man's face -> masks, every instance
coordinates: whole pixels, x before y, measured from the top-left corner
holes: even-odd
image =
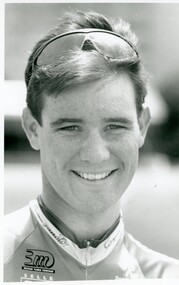
[[[131,81],[127,75],[122,75],[117,79],[109,81],[104,84],[104,81],[87,84],[62,92],[56,98],[52,97],[46,97],[45,104],[42,114],[42,127],[38,127],[38,136],[43,176],[44,190],[59,198],[59,202],[76,211],[86,213],[93,211],[95,213],[101,212],[112,207],[118,203],[121,196],[131,181],[136,169],[138,161],[138,151],[141,139],[141,134],[136,111],[135,94]]]

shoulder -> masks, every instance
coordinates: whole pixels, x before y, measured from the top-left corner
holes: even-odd
[[[135,257],[139,264],[145,277],[148,278],[179,278],[179,261],[173,258],[160,253],[148,248],[148,247],[144,245],[140,242],[135,239],[131,234],[127,233],[125,235],[125,244],[127,248],[131,255]]]
[[[4,217],[4,259],[5,265],[18,248],[28,236],[32,233],[35,228],[35,225],[31,215],[31,212],[29,206],[20,209],[14,212],[9,214]]]

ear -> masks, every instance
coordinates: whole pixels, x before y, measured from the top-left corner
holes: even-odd
[[[145,138],[148,130],[149,124],[150,126],[151,116],[150,111],[148,107],[146,108],[144,108],[141,113],[140,117],[138,119],[139,126],[140,130],[139,147],[142,147],[145,141]]]
[[[36,150],[39,150],[39,130],[40,126],[36,119],[33,116],[29,108],[24,108],[22,116],[22,126],[24,130],[32,148]]]

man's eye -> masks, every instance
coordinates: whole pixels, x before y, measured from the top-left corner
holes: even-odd
[[[82,129],[78,126],[74,125],[70,126],[67,126],[59,128],[60,131],[79,131]]]
[[[111,125],[106,126],[105,130],[119,130],[127,128],[126,127],[122,125],[113,124],[109,124]]]

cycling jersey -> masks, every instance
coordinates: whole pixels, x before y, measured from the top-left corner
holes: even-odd
[[[95,248],[91,246],[88,242],[86,248],[80,248],[73,242],[61,233],[46,217],[40,208],[37,200],[32,200],[29,205],[17,211],[6,216],[5,221],[6,230],[4,256],[5,261],[4,270],[4,282],[35,281],[90,280],[109,280],[125,278],[133,279],[134,278],[179,278],[179,261],[154,251],[141,244],[125,231],[122,218],[117,226],[111,234]]]

